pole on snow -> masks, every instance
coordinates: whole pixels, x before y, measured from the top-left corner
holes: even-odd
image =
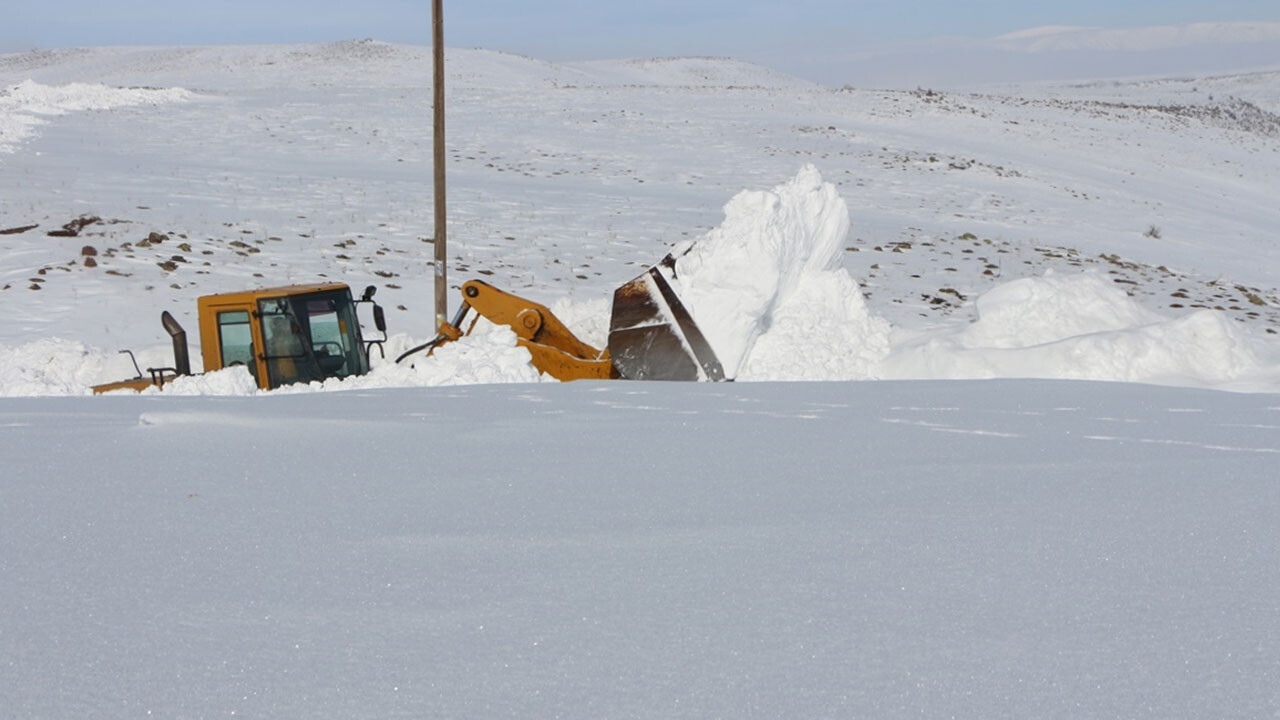
[[[444,61],[442,0],[432,0],[433,50],[433,132],[434,202],[434,279],[435,330],[439,331],[447,317],[447,273],[445,193],[445,120],[444,97]]]

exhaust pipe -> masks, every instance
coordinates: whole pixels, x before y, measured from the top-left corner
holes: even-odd
[[[191,375],[188,344],[185,331],[172,315],[165,310],[162,314],[162,324],[171,337],[173,346],[175,369],[178,375]]]

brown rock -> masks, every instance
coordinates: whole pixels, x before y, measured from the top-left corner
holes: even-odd
[[[61,230],[48,231],[47,235],[54,237],[74,237],[78,235],[84,227],[92,224],[102,222],[100,217],[92,215],[83,215],[78,218],[64,225]]]

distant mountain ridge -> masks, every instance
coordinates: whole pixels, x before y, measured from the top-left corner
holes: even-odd
[[[1123,28],[1108,28],[1055,25],[1028,28],[989,38],[947,37],[894,45],[856,49],[825,59],[821,64],[790,66],[786,69],[834,85],[893,88],[927,87],[957,89],[1012,82],[1042,82],[1238,73],[1280,69],[1280,22],[1214,22]]]
[[[1280,22],[1217,22],[1126,28],[1107,28],[1064,26],[1050,26],[1031,28],[999,36],[993,40],[1001,49],[1037,52],[1092,50],[1142,52],[1206,45],[1236,45],[1280,41]]]
[[[181,84],[177,79],[196,67],[204,72],[208,88],[243,85],[242,75],[249,73],[253,83],[273,86],[303,80],[322,84],[347,82],[353,79],[393,86],[411,82],[430,83],[430,49],[421,45],[395,44],[365,39],[318,44],[103,47],[0,53],[0,72],[19,72],[22,77],[53,84],[84,73],[96,73],[117,84]],[[476,48],[447,48],[448,85],[465,87],[560,86],[638,87],[755,87],[778,88],[817,87],[814,83],[758,64],[729,57],[655,57],[553,62],[517,54]]]

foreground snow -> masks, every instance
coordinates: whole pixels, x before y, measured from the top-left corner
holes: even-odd
[[[1280,575],[1276,570],[1280,405],[1274,397],[1113,384],[994,381],[704,385],[593,383],[469,387],[250,398],[139,397],[12,399],[0,403],[0,568],[1,708],[14,717],[539,717],[600,718],[1019,716],[1177,718],[1272,716],[1280,710]]]

